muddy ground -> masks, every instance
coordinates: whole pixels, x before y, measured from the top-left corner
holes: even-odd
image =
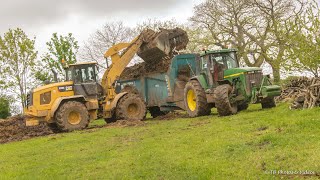
[[[40,124],[39,126],[27,127],[25,125],[25,121],[23,117],[21,116],[15,116],[4,120],[0,120],[0,144],[1,144],[14,141],[19,141],[32,138],[35,137],[48,135],[53,133],[49,127],[44,123]]]
[[[2,144],[16,141],[20,141],[33,138],[35,137],[46,136],[51,134],[55,134],[47,125],[46,123],[42,123],[38,126],[26,127],[24,118],[21,116],[16,116],[3,120],[0,119],[0,144]],[[101,126],[96,126],[90,127],[84,130],[83,131],[83,132],[94,131],[97,129],[101,128],[128,127],[132,127],[141,126],[145,125],[145,122],[141,121],[118,120],[118,121]]]
[[[25,119],[21,116],[15,116],[4,120],[0,120],[0,144],[1,144],[29,139],[36,137],[45,136],[55,134],[47,125],[46,123],[42,123],[38,126],[34,126],[28,127],[25,126]],[[93,126],[83,130],[84,134],[86,132],[95,131],[100,128],[108,128],[121,127],[119,128],[127,127],[131,127],[144,126],[146,123],[143,121],[118,120],[118,121],[101,126],[101,125],[97,126]],[[151,119],[154,120],[171,120],[179,118],[186,118],[189,116],[185,113],[177,112],[170,112],[168,114]]]
[[[189,117],[186,113],[177,111],[172,111],[174,112],[169,112],[168,114],[161,116],[159,116],[155,118],[152,119],[154,120],[174,120],[180,118],[187,118]]]

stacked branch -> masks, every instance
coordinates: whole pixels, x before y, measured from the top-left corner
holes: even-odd
[[[280,101],[285,101],[289,100],[293,101],[292,105],[291,106],[292,109],[305,109],[312,108],[320,106],[320,78],[316,78],[298,77],[300,78],[293,79],[287,84],[283,90],[281,95],[277,99]]]

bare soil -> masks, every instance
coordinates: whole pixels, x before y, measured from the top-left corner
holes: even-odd
[[[137,120],[117,120],[117,121],[112,123],[108,123],[106,126],[107,128],[110,127],[130,127],[141,126],[145,125],[145,122]]]
[[[169,112],[168,114],[161,116],[159,116],[155,118],[152,119],[154,120],[173,120],[179,118],[188,118],[188,115],[186,113],[182,113],[177,111],[172,111],[174,112]]]
[[[35,137],[46,136],[54,133],[47,125],[46,123],[41,123],[41,124],[37,126],[33,126],[29,127],[25,126],[25,119],[21,116],[15,116],[4,120],[0,119],[0,144],[8,143],[11,142],[20,141],[33,138]],[[95,131],[101,128],[127,127],[128,127],[142,126],[146,124],[142,121],[117,120],[116,122],[101,126],[96,126],[89,128],[88,129],[82,132]]]
[[[48,135],[53,133],[49,127],[44,123],[43,123],[38,126],[34,126],[30,127],[25,126],[25,121],[23,117],[21,116],[15,116],[5,120],[0,120],[0,144],[16,141],[19,141],[32,138],[35,137]]]

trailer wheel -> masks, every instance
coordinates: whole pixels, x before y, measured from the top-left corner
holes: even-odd
[[[125,95],[119,100],[119,101],[116,108],[116,115],[117,119],[128,120],[141,120],[145,119],[146,115],[146,105],[144,101],[140,96],[136,94],[129,93]]]
[[[211,109],[208,103],[207,104],[206,94],[204,90],[201,86],[199,82],[196,80],[192,80],[186,84],[184,91],[184,98],[185,106],[189,116],[191,117],[195,117],[207,115],[211,113]]]
[[[65,132],[83,129],[87,127],[89,123],[89,116],[88,111],[85,105],[82,103],[75,101],[69,101],[65,103],[61,105],[61,106],[56,113],[55,118],[55,122],[59,130]]]
[[[274,97],[270,98],[267,98],[263,100],[262,100],[261,104],[263,109],[276,107],[276,103],[275,102]]]
[[[152,117],[155,118],[159,116],[163,116],[169,113],[169,111],[161,111],[159,107],[152,107],[148,109],[150,110],[149,111]]]
[[[232,93],[232,88],[230,85],[226,84],[216,87],[214,92],[215,102],[216,107],[220,116],[226,116],[234,114],[236,114],[238,109],[236,103],[232,103],[230,97]]]

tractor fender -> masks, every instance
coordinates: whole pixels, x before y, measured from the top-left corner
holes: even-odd
[[[203,75],[198,75],[200,76],[196,76],[189,79],[192,80],[197,80],[201,85],[203,89],[207,89],[208,87],[208,85],[206,79]]]
[[[127,92],[123,92],[118,94],[117,94],[113,100],[111,104],[111,108],[112,110],[116,108],[118,101],[125,95],[129,93]]]
[[[56,111],[59,107],[62,101],[66,100],[81,99],[83,101],[85,101],[85,99],[83,95],[74,95],[76,96],[64,97],[60,97],[55,100],[51,108],[50,117],[52,118],[54,115]]]

